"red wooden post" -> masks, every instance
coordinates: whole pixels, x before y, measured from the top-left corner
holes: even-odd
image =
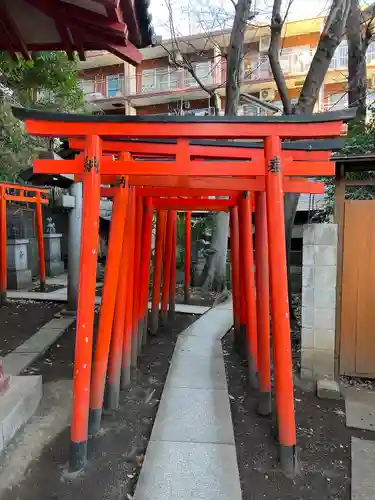
[[[89,431],[89,435],[94,435],[100,430],[104,394],[113,323],[120,266],[123,239],[128,197],[128,187],[124,180],[117,190],[114,198],[108,246],[108,250],[105,270],[104,285],[102,295],[99,321],[92,375],[90,398]]]
[[[232,207],[230,211],[230,243],[231,253],[232,287],[233,306],[234,324],[234,331],[235,339],[237,339],[240,331],[240,280],[239,247],[239,235],[238,212],[238,207]]]
[[[134,256],[134,288],[133,321],[133,341],[137,349],[137,353],[140,353],[142,345],[141,339],[141,335],[139,330],[140,310],[141,305],[140,300],[141,284],[140,277],[141,255],[143,210],[143,196],[136,196],[136,208],[135,231]]]
[[[259,388],[257,412],[262,415],[268,415],[272,412],[271,399],[271,379],[270,356],[270,345],[269,278],[268,255],[267,213],[266,206],[266,196],[264,192],[257,192],[255,195],[255,230],[256,292],[257,322],[258,358],[258,376]]]
[[[127,266],[126,289],[126,307],[123,346],[121,377],[121,388],[125,388],[129,386],[131,381],[132,349],[132,326],[133,300],[134,256],[134,230],[135,208],[135,192],[134,187],[131,187],[129,194],[129,232],[127,233],[129,236],[126,242],[127,248],[127,258],[128,262]]]
[[[0,252],[0,305],[6,304],[7,294],[7,239],[6,210],[5,187],[1,185],[0,188],[0,245],[1,243]]]
[[[240,326],[238,334],[235,338],[235,347],[240,356],[247,359],[246,340],[246,305],[244,287],[243,264],[243,254],[242,237],[242,233],[239,229],[239,284],[240,298],[239,302],[240,318]]]
[[[165,242],[165,247],[163,267],[162,293],[161,308],[160,321],[162,326],[167,325],[168,319],[168,307],[170,296],[171,275],[172,259],[172,249],[173,241],[174,225],[173,227],[174,219],[173,214],[175,213],[169,210],[167,213],[167,220]]]
[[[175,308],[176,286],[176,265],[177,243],[177,212],[173,211],[172,213],[173,221],[173,226],[172,249],[171,265],[170,280],[170,285],[169,306],[169,320],[173,321],[175,313]]]
[[[127,297],[127,289],[128,269],[129,261],[128,257],[130,232],[131,228],[130,221],[132,216],[129,209],[130,197],[128,191],[128,207],[126,217],[122,244],[121,247],[121,262],[116,295],[115,309],[111,342],[109,359],[108,376],[108,383],[105,398],[105,408],[113,410],[118,408],[119,402],[120,386],[122,359],[124,342],[125,320]]]
[[[93,328],[96,285],[96,273],[97,263],[100,203],[100,178],[99,169],[101,158],[101,142],[98,135],[89,135],[86,140],[85,163],[86,171],[83,184],[83,203],[79,288],[76,328],[75,359],[74,363],[71,441],[69,468],[72,472],[81,470],[84,466],[87,458],[88,421],[91,370],[92,358]]]
[[[245,191],[241,199],[239,207],[240,223],[240,244],[242,248],[242,262],[243,284],[243,289],[245,301],[246,327],[246,335],[247,353],[249,376],[249,382],[253,388],[257,388],[257,338],[256,315],[255,289],[254,268],[253,243],[252,230],[250,193]]]
[[[185,239],[184,272],[184,298],[186,304],[189,300],[190,293],[191,271],[191,211],[185,213]]]
[[[157,222],[155,246],[154,261],[153,286],[152,295],[151,323],[150,328],[150,332],[153,336],[157,333],[159,320],[159,310],[160,294],[161,284],[162,262],[162,258],[163,248],[166,217],[166,211],[160,210],[157,214]]]
[[[288,474],[295,475],[297,466],[296,447],[296,435],[292,370],[292,361],[289,312],[284,219],[284,200],[282,184],[282,172],[280,138],[276,136],[266,137],[264,144],[265,159],[268,166],[266,177],[266,191],[268,242],[269,251],[272,328],[275,380],[277,420],[278,426],[281,468]]]
[[[134,329],[135,325],[134,316],[135,312],[135,304],[137,301],[137,297],[135,294],[136,287],[135,280],[136,275],[135,252],[136,225],[137,211],[136,194],[134,186],[133,188],[132,211],[131,239],[130,240],[131,247],[130,249],[131,253],[129,273],[129,294],[130,302],[128,303],[129,309],[129,322],[131,337],[131,369],[135,371],[137,367],[138,351],[138,344],[137,333]]]
[[[153,212],[152,201],[150,197],[147,197],[144,202],[144,214],[142,228],[142,245],[141,268],[140,282],[142,287],[140,296],[141,316],[142,343],[145,344],[147,340],[147,330],[148,308],[149,294],[150,272],[151,251],[152,235],[152,224]]]
[[[36,193],[35,214],[36,228],[38,244],[39,265],[40,283],[40,291],[43,292],[45,291],[46,272],[45,260],[44,241],[43,222],[42,215],[41,194],[38,190]]]

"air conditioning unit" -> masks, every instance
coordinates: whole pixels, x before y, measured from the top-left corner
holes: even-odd
[[[190,101],[183,101],[183,109],[190,109],[191,105]]]
[[[270,35],[264,35],[266,36],[262,36],[259,41],[259,51],[265,53],[263,52],[268,52],[271,38]]]
[[[260,94],[260,98],[265,101],[270,101],[274,100],[275,96],[275,91],[272,89],[264,89],[266,90],[262,90]]]

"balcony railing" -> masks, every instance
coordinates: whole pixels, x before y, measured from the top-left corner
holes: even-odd
[[[198,88],[199,84],[196,80],[188,71],[181,68],[176,70],[172,68],[156,68],[148,70],[143,70],[143,72],[128,79],[127,84],[128,95],[136,95],[163,92],[181,89]],[[205,85],[212,85],[219,82],[215,82],[211,64],[210,62],[205,62],[197,65],[195,69],[198,79]]]
[[[175,111],[171,111],[164,113],[152,113],[153,116],[174,116],[178,115],[183,116],[190,115],[201,116],[214,115],[215,111],[213,107],[208,107],[210,108],[202,108],[180,109],[176,109]]]
[[[126,86],[124,76],[120,75],[122,76],[114,77],[110,76],[105,79],[89,79],[81,80],[80,83],[82,89],[86,100],[89,101],[126,97]]]
[[[241,75],[241,81],[260,80],[272,78],[272,74],[268,58],[260,57],[254,57],[250,58],[244,58]]]

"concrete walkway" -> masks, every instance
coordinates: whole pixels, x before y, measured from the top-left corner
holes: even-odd
[[[358,439],[352,436],[351,443],[351,466],[352,470],[351,479],[351,500],[373,500],[375,497],[375,442],[373,441]]]
[[[351,437],[351,500],[374,500],[375,496],[375,441],[373,441]],[[346,427],[370,431],[375,431],[375,391],[355,386],[342,388],[342,392],[345,398]]]
[[[143,465],[135,493],[135,500],[242,500],[226,378],[221,339],[232,326],[232,316],[231,303],[224,303],[210,310],[179,335]]]

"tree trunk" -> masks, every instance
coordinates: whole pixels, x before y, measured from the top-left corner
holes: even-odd
[[[228,52],[227,61],[226,94],[225,115],[230,116],[236,116],[238,112],[240,89],[240,80],[243,56],[243,48],[244,38],[248,20],[250,16],[251,0],[238,0],[233,24]],[[211,248],[216,251],[210,262],[207,277],[206,285],[215,290],[222,291],[226,286],[226,267],[229,227],[229,214],[225,212],[219,212],[215,218],[215,229],[212,239]]]
[[[250,12],[252,1],[250,0],[238,0],[235,11],[235,15],[232,28],[227,59],[226,92],[226,96],[225,115],[233,116],[237,115],[239,102],[240,88],[240,80],[243,57],[243,50],[244,38],[247,26],[247,21],[250,16]]]
[[[327,18],[326,23],[320,38],[316,52],[314,56],[304,83],[298,102],[292,111],[296,114],[312,113],[315,105],[326,74],[335,51],[342,39],[349,12],[349,4],[350,0],[333,0],[330,12]],[[290,265],[291,255],[291,250],[292,232],[299,199],[299,194],[286,193],[284,203],[285,211],[285,222],[286,244],[290,310],[292,318],[294,314],[291,301],[292,295]]]
[[[219,98],[216,92],[215,91],[211,94],[210,95],[210,108],[211,106],[214,110],[214,114],[215,116],[219,116],[220,112]]]
[[[212,289],[220,292],[226,289],[226,271],[227,249],[229,229],[229,213],[225,212],[219,212],[215,218],[215,228],[212,240],[211,249],[215,251],[212,257],[208,271],[207,284],[209,289]]]
[[[330,12],[328,16],[315,53],[299,97],[299,99],[294,109],[295,114],[312,113],[316,103],[319,93],[333,56],[336,49],[342,39],[345,29],[350,7],[350,0],[333,0]]]
[[[294,310],[292,304],[292,286],[291,263],[291,252],[292,234],[296,212],[300,195],[295,193],[286,193],[284,197],[285,230],[286,244],[287,267],[288,287],[288,295],[290,315],[291,319],[294,320],[295,316]]]
[[[268,56],[271,69],[283,107],[283,113],[289,115],[292,111],[291,100],[289,95],[284,73],[283,73],[280,61],[281,33],[284,22],[281,15],[281,0],[275,0],[274,2],[271,21],[271,35],[270,44],[268,52]]]
[[[366,105],[367,83],[366,53],[368,45],[366,34],[362,35],[361,22],[361,13],[358,0],[351,0],[351,7],[347,22],[348,58],[348,87],[349,107],[357,107],[357,120],[364,120],[366,117]]]

